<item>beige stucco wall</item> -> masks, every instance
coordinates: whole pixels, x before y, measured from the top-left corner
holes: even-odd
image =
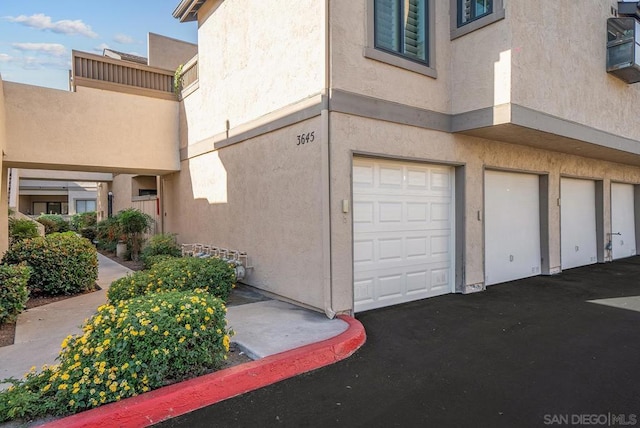
[[[132,207],[132,178],[135,175],[127,174],[116,174],[113,178],[110,189],[113,193],[113,214],[115,215],[120,211]]]
[[[193,143],[226,131],[226,120],[232,128],[320,92],[324,86],[324,2],[315,0],[281,0],[276,2],[227,0],[223,2],[210,0],[200,9],[198,35],[199,89],[185,99],[185,106],[189,141]]]
[[[7,144],[5,164],[18,167],[108,172],[117,171],[163,173],[179,170],[178,139],[178,102],[87,88],[78,88],[78,92],[68,92],[15,83],[5,82],[4,87],[7,125]]]
[[[609,0],[584,0],[577,11],[575,6],[552,0],[540,0],[533,9],[527,0],[508,1],[508,18],[513,22],[512,71],[512,101],[517,104],[629,138],[640,140],[640,128],[636,127],[637,113],[634,108],[640,101],[640,84],[629,85],[606,73],[606,20],[612,16],[609,8],[617,3]]]
[[[560,179],[561,175],[602,180],[604,183],[604,232],[610,232],[610,184],[612,180],[640,184],[640,169],[634,167],[510,144],[428,130],[337,113],[331,113],[331,224],[332,278],[335,310],[351,309],[353,288],[352,231],[351,214],[342,214],[341,200],[352,200],[350,178],[353,152],[428,162],[464,165],[465,177],[464,183],[466,199],[464,207],[456,207],[464,210],[465,268],[465,285],[482,284],[484,280],[484,224],[478,218],[477,212],[483,213],[483,185],[485,168],[493,168],[547,174],[549,178],[549,253],[551,270],[560,269],[560,208],[556,202],[560,195]]]
[[[367,39],[367,10],[372,1],[366,0],[330,0],[331,42],[331,87],[426,109],[448,113],[451,108],[450,85],[450,54],[448,1],[435,1],[435,66],[437,73],[436,79],[368,58],[363,54]]]
[[[165,231],[178,234],[179,243],[201,243],[234,250],[246,251],[253,267],[243,282],[316,308],[323,309],[323,221],[322,196],[323,188],[320,125],[320,117],[184,161],[181,172],[163,177],[164,195]],[[314,143],[297,146],[297,133],[315,131]]]
[[[507,103],[511,102],[512,42],[512,29],[509,17],[511,1],[507,1],[505,5],[507,18],[455,39],[450,42],[451,84],[451,113],[456,114]]]
[[[197,54],[198,47],[194,44],[153,33],[148,33],[147,50],[148,65],[162,69],[175,71],[179,65],[185,63]]]

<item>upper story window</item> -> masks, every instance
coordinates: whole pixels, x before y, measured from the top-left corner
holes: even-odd
[[[413,60],[424,62],[428,64],[427,0],[375,0],[374,8],[375,20],[375,48],[386,50]]]
[[[368,21],[367,28],[368,38],[365,56],[369,58],[436,78],[433,56],[433,33],[434,29],[433,12],[433,0],[368,0]]]
[[[451,14],[451,38],[453,39],[486,26],[504,18],[505,17],[504,0],[450,0]]]
[[[475,20],[492,13],[492,8],[493,0],[458,0],[458,26],[465,25]]]

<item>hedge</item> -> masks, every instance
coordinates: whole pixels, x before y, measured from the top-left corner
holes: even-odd
[[[97,252],[94,246],[86,239],[79,236],[72,232],[56,233],[42,237],[38,237],[17,242],[4,255],[2,262],[8,264],[26,263],[32,271],[28,284],[29,290],[39,290],[49,295],[74,294],[93,289],[97,278],[98,271]]]
[[[7,322],[13,322],[20,313],[24,310],[29,294],[27,286],[31,271],[25,264],[19,265],[0,265],[0,324]]]
[[[136,272],[113,282],[107,293],[109,300],[113,303],[150,293],[191,290],[196,288],[205,290],[226,302],[236,280],[234,268],[230,266],[228,262],[214,258],[202,258],[186,257],[184,258],[173,258],[157,263],[148,270]]]
[[[22,380],[14,381],[8,390],[0,393],[0,422],[18,418],[33,418],[47,414],[62,415],[77,412],[140,394],[162,386],[219,368],[227,357],[231,333],[226,326],[226,309],[222,302],[203,290],[154,294],[112,305],[103,305],[83,327],[83,334],[67,337],[62,344],[62,349],[58,357],[59,365],[44,368],[39,374],[34,368]]]

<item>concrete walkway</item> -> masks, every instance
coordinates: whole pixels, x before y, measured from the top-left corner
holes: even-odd
[[[20,378],[35,365],[39,370],[43,364],[55,364],[61,343],[66,336],[82,332],[80,327],[86,319],[93,315],[97,307],[107,302],[106,294],[111,282],[131,272],[131,270],[98,253],[99,269],[98,284],[101,290],[28,310],[19,316],[16,328],[15,345],[0,347],[0,380],[11,377]],[[227,318],[229,325],[236,333],[232,340],[251,358],[258,359],[317,342],[339,335],[347,329],[348,325],[345,321],[339,319],[329,320],[324,315],[286,303],[274,300],[267,300],[228,307]],[[0,384],[0,391],[10,385],[6,384]]]
[[[71,334],[81,333],[81,326],[85,320],[92,316],[98,307],[107,302],[106,294],[111,282],[131,272],[131,270],[98,253],[99,267],[99,274],[97,282],[101,290],[89,294],[77,296],[61,301],[30,309],[20,314],[17,321],[14,345],[0,347],[0,380],[11,377],[20,378],[34,366],[39,370],[44,364],[56,364],[55,360],[60,351],[60,346],[65,337]],[[10,385],[0,383],[0,390],[4,389]]]

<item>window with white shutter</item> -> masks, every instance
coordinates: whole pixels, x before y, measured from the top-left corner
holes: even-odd
[[[492,0],[458,0],[458,25],[461,26],[490,14],[493,10]]]
[[[451,15],[451,38],[454,39],[504,19],[506,15],[504,5],[504,0],[450,0]]]
[[[427,64],[429,63],[428,23],[428,0],[375,0],[374,4],[375,48],[383,50],[416,61]]]

